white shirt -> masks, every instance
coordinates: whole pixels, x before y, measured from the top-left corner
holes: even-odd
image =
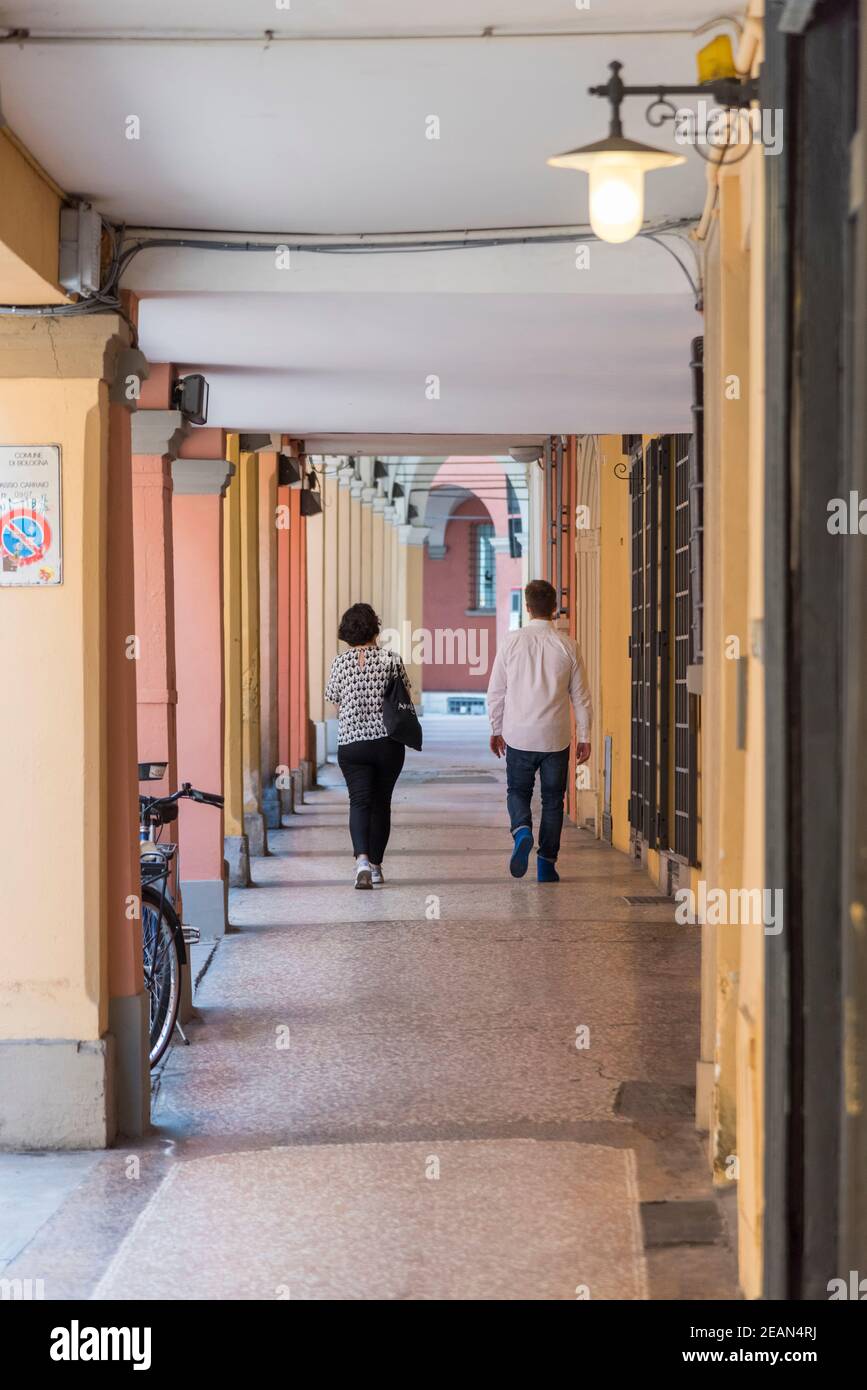
[[[570,704],[574,710],[578,742],[588,742],[592,723],[591,700],[583,661],[576,641],[558,630],[551,620],[531,619],[526,626],[508,635],[498,648],[488,688],[488,710],[493,735],[501,735],[508,746],[524,751],[555,752],[568,747],[571,741]]]

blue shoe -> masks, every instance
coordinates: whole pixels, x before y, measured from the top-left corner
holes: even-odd
[[[560,877],[558,873],[554,862],[543,858],[537,854],[537,881],[541,883],[553,883],[560,882]]]
[[[513,877],[521,879],[527,872],[529,856],[533,845],[533,836],[529,828],[521,827],[515,832],[514,841],[514,848],[510,860],[510,872]]]

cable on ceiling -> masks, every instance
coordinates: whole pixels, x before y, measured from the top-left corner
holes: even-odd
[[[106,227],[112,239],[112,255],[105,284],[98,293],[73,304],[36,306],[0,305],[0,314],[22,317],[67,317],[82,313],[117,312],[134,328],[119,299],[120,280],[134,258],[144,251],[163,248],[253,254],[282,251],[323,255],[413,254],[520,246],[590,243],[600,241],[589,229],[532,233],[520,236],[473,234],[442,239],[423,233],[415,239],[394,239],[374,241],[293,241],[291,237],[263,240],[236,240],[183,236],[146,236],[131,240],[122,227],[106,222]],[[675,260],[687,280],[697,309],[702,307],[701,275],[698,254],[684,233],[696,223],[693,218],[668,219],[641,230],[637,235],[663,247]],[[696,279],[673,249],[663,239],[666,235],[675,237],[693,250],[696,266]]]
[[[280,44],[461,42],[540,40],[614,38],[693,37],[692,28],[599,29],[523,30],[487,26],[481,30],[432,33],[291,32],[270,29],[235,32],[175,30],[151,31],[134,30],[48,31],[40,33],[26,27],[8,27],[0,36],[0,43],[26,47],[71,45],[88,46],[123,45],[212,45],[261,46],[264,50]]]

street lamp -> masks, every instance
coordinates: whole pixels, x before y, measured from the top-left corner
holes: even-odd
[[[620,75],[622,63],[614,61],[609,64],[611,76],[606,84],[588,89],[590,94],[607,98],[612,108],[608,138],[549,158],[546,162],[553,167],[581,170],[589,174],[590,224],[596,235],[607,242],[622,243],[634,237],[641,229],[644,213],[644,177],[647,172],[684,163],[686,158],[624,137],[619,109],[625,96],[644,95],[654,97],[648,108],[648,120],[654,107],[661,106],[664,114],[653,123],[660,124],[663,119],[674,119],[677,111],[667,99],[668,94],[710,94],[723,107],[746,107],[757,95],[757,80],[726,78],[686,87],[646,86],[625,86]]]

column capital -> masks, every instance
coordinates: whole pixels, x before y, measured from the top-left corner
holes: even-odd
[[[424,544],[424,542],[430,533],[430,528],[411,524],[407,524],[398,526],[398,531],[399,539],[402,544],[419,546]]]
[[[180,411],[172,410],[143,410],[135,413],[132,417],[132,454],[176,457],[182,441],[190,427]]]
[[[428,544],[427,553],[430,559],[435,560],[440,560],[444,559],[450,548],[444,544],[436,544],[432,545]]]
[[[377,498],[377,492],[375,488],[371,486],[363,486],[361,493],[361,500],[363,505],[369,506],[373,505],[375,511],[376,509],[375,503]]]
[[[96,378],[112,384],[116,379],[118,359],[130,348],[130,330],[125,321],[117,314],[84,314],[63,319],[64,330],[62,334],[55,333],[56,322],[47,317],[39,319],[4,317],[0,320],[0,374],[4,378],[43,378],[51,380],[67,378]]]
[[[493,552],[498,555],[500,554],[507,555],[510,553],[510,539],[508,535],[502,536],[495,536],[490,539],[490,545]]]
[[[241,453],[279,452],[282,435],[278,432],[273,433],[255,432],[239,432],[239,445]]]
[[[109,386],[109,397],[112,402],[122,404],[131,412],[137,411],[139,407],[139,400],[142,382],[148,379],[150,372],[150,366],[144,354],[135,348],[128,347],[118,352],[114,368],[114,377]]]
[[[172,464],[172,476],[174,495],[217,495],[224,496],[227,487],[236,470],[234,465],[226,459],[190,458],[175,458]]]
[[[350,490],[352,498],[359,501],[365,488],[363,481],[359,479],[351,479],[350,484]]]
[[[374,491],[372,502],[372,507],[374,514],[380,515],[384,515],[388,506],[387,499]]]

